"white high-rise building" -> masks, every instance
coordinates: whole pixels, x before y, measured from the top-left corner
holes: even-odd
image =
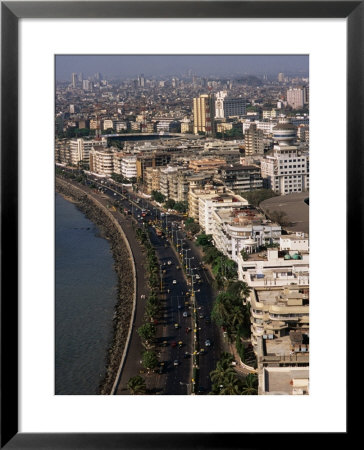
[[[105,147],[103,148],[107,148],[107,138],[103,138],[100,140],[87,140],[80,138],[76,139],[72,139],[70,142],[70,158],[72,164],[77,165],[81,160],[85,163],[89,163],[89,157],[90,151],[94,145]]]
[[[304,88],[290,88],[287,92],[287,101],[288,105],[292,107],[294,109],[301,109],[304,107],[305,99],[306,97]]]
[[[215,109],[215,118],[220,118],[218,119],[224,118],[224,99],[227,95],[227,91],[221,91],[216,94]]]
[[[266,181],[266,186],[278,194],[283,195],[307,191],[309,188],[309,153],[292,144],[296,137],[296,127],[284,119],[275,127],[273,134],[273,138],[278,141],[278,145],[274,145],[273,155],[265,156],[261,161],[261,175]]]

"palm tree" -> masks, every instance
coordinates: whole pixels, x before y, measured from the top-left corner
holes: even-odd
[[[235,373],[234,369],[230,366],[226,367],[226,365],[225,364],[221,364],[220,361],[217,364],[216,369],[210,372],[210,377],[213,384],[222,385],[226,382],[227,378],[230,375],[235,374]]]
[[[127,387],[131,395],[144,395],[146,392],[146,387],[145,380],[140,376],[135,376],[130,378],[127,384]]]
[[[222,383],[223,385],[222,389],[220,391],[220,395],[241,395],[242,391],[242,384],[235,371],[226,375],[224,382]]]
[[[242,393],[240,394],[245,395],[258,395],[258,383],[257,376],[254,374],[249,374],[245,379],[243,386]]]

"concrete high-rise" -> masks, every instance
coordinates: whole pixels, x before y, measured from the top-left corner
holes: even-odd
[[[221,91],[216,94],[215,109],[215,118],[219,118],[220,119],[225,117],[224,114],[224,99],[227,95],[227,92],[225,91]]]
[[[214,101],[213,95],[209,94],[204,94],[199,97],[193,99],[194,121],[194,134],[199,134],[197,133],[202,132],[210,136],[215,134],[215,123],[214,118],[215,114]]]
[[[292,107],[294,109],[301,109],[304,107],[305,99],[305,90],[302,88],[290,88],[287,92],[287,101],[288,105]]]
[[[257,128],[256,124],[252,123],[245,133],[244,140],[245,138],[245,156],[262,155],[264,154],[264,134],[262,130]]]
[[[242,116],[246,114],[246,100],[243,98],[230,98],[226,97],[223,101],[224,117],[226,118],[234,116]]]

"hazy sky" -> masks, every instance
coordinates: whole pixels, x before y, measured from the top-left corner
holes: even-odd
[[[308,75],[309,67],[309,59],[308,55],[208,55],[186,55],[182,56],[146,55],[62,55],[56,57],[56,79],[60,81],[70,81],[72,72],[81,73],[86,77],[99,72],[107,78],[120,76],[121,78],[134,77],[142,73],[147,77],[157,76],[186,74],[191,69],[194,74],[203,76],[207,75],[256,74],[275,74],[282,72],[288,74],[303,73]]]

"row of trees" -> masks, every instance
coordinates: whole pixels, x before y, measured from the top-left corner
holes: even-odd
[[[159,294],[159,266],[157,257],[154,249],[151,244],[147,231],[142,228],[136,228],[136,238],[146,249],[146,265],[148,272],[149,279],[150,293],[145,303],[145,308],[144,323],[138,328],[137,332],[140,337],[142,344],[145,349],[141,356],[142,366],[148,371],[155,369],[159,363],[157,355],[153,349],[155,342],[156,331],[155,320],[159,316],[161,309],[161,302]],[[143,377],[139,375],[130,378],[127,387],[131,395],[142,395],[147,393],[146,383]]]
[[[212,240],[212,235],[201,234],[197,237],[196,244],[202,247],[204,254],[203,260],[208,264],[210,264],[218,287],[223,288],[225,284],[234,279],[237,279],[237,264],[226,256],[213,245]]]
[[[257,376],[254,374],[248,374],[244,380],[242,380],[232,366],[233,356],[229,353],[223,353],[217,364],[216,369],[209,373],[212,383],[211,395],[257,395],[258,391],[257,389],[258,385]]]
[[[223,328],[227,334],[229,341],[235,343],[240,336],[249,337],[250,333],[250,304],[245,301],[247,296],[249,295],[250,289],[245,282],[240,281],[230,282],[225,292],[220,293],[215,299],[211,315],[211,317],[217,325]]]
[[[251,289],[245,282],[237,280],[237,264],[221,253],[213,244],[211,235],[201,234],[197,238],[197,244],[202,246],[204,254],[203,260],[212,266],[212,271],[218,287],[224,289],[217,296],[214,302],[211,317],[214,322],[220,327],[222,327],[230,342],[236,346],[239,355],[243,360],[244,350],[244,345],[241,338],[250,338],[250,303],[246,301]]]

